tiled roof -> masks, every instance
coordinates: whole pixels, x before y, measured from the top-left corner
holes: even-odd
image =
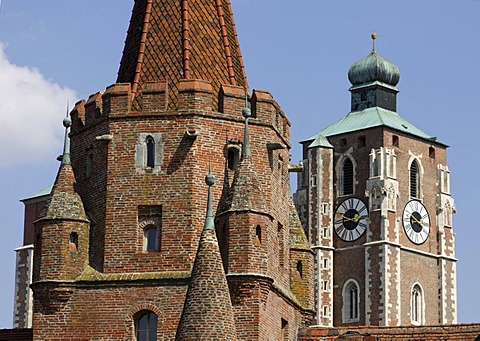
[[[401,132],[419,137],[423,139],[431,140],[435,141],[435,138],[427,134],[404,119],[398,114],[398,113],[378,107],[372,107],[360,111],[350,112],[349,114],[333,124],[327,127],[318,133],[304,140],[303,142],[313,141],[313,143],[325,143],[323,138],[350,132],[362,130],[375,127],[383,126],[395,129]]]
[[[230,0],[189,0],[179,1],[157,0],[137,0],[134,6],[119,72],[117,82],[127,82],[132,84],[132,90],[135,96],[141,96],[142,85],[146,82],[167,81],[171,108],[177,104],[178,84],[180,79],[200,79],[212,82],[213,90],[218,92],[221,84],[227,84],[248,87],[231,8]]]

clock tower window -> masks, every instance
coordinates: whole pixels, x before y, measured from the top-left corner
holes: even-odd
[[[411,164],[410,169],[410,197],[413,198],[419,198],[420,196],[420,171],[419,173],[420,168],[418,163],[415,159]]]
[[[411,294],[411,323],[415,325],[419,325],[423,323],[424,317],[424,306],[423,291],[420,285],[418,283],[413,286]]]
[[[354,168],[353,163],[351,159],[347,157],[343,162],[341,172],[341,195],[351,195],[353,194],[354,184]]]
[[[359,288],[358,284],[355,280],[351,279],[345,283],[343,294],[343,323],[348,323],[355,322],[359,321]]]

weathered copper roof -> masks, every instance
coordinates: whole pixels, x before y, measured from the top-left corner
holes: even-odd
[[[212,82],[213,90],[218,92],[221,84],[227,84],[248,87],[230,3],[230,0],[185,0],[181,1],[163,0],[136,0],[134,6],[119,72],[117,82],[131,83],[133,95],[138,97],[144,82],[167,81],[170,101],[169,106],[175,106],[178,90],[179,79],[200,79]]]
[[[372,107],[359,111],[351,112],[340,120],[327,127],[318,133],[301,142],[316,141],[320,136],[329,138],[328,137],[341,134],[381,126],[389,127],[407,134],[413,135],[425,139],[434,141],[435,138],[427,134],[404,119],[397,113],[380,107],[379,107]]]
[[[50,195],[51,192],[53,187],[53,184],[50,185],[35,193],[19,201],[23,202],[34,199]]]

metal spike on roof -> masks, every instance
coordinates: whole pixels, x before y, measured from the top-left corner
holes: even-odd
[[[251,158],[251,150],[249,140],[248,119],[249,119],[251,115],[251,111],[249,107],[248,106],[248,98],[246,94],[245,99],[245,106],[242,110],[242,114],[245,119],[244,138],[244,142],[242,148],[242,158],[246,156]]]
[[[213,209],[212,186],[214,185],[215,179],[211,172],[211,164],[209,164],[209,172],[206,177],[205,181],[208,186],[208,192],[207,207],[206,218],[204,227],[204,231],[211,230],[215,230],[214,220],[213,213]]]
[[[63,120],[63,124],[65,128],[65,132],[64,145],[63,154],[61,164],[64,165],[69,165],[71,164],[70,157],[70,146],[69,133],[69,129],[72,123],[72,122],[69,116],[69,103],[67,103],[67,112],[66,116]]]

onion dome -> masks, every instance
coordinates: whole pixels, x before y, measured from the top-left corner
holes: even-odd
[[[354,63],[350,68],[348,74],[349,80],[353,86],[368,84],[376,81],[390,85],[394,87],[398,84],[400,77],[399,69],[396,65],[380,56],[375,49],[375,44],[376,34],[372,33],[373,44],[373,48],[371,53],[366,57]]]

